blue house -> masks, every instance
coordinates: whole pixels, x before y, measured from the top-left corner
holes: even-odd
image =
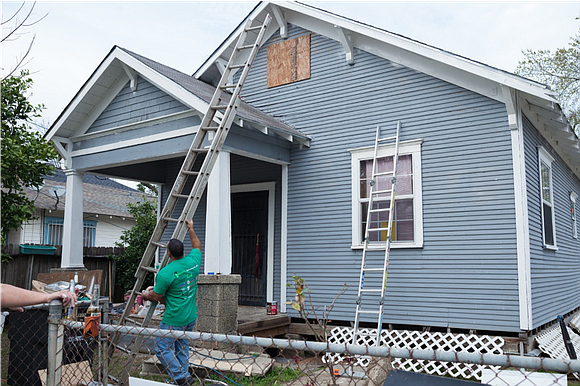
[[[580,192],[580,144],[548,86],[383,30],[300,3],[260,2],[247,17],[261,21],[270,13],[274,18],[242,91],[243,101],[194,218],[196,230],[204,246],[204,272],[241,273],[240,304],[261,305],[277,300],[282,312],[297,316],[285,303],[295,297],[290,285],[294,274],[307,280],[315,304],[330,304],[346,282],[350,289],[338,298],[331,317],[334,322],[351,323],[354,319],[368,197],[365,182],[378,125],[383,136],[393,135],[399,120],[401,124],[400,172],[383,322],[395,327],[483,331],[506,336],[529,336],[536,329],[580,308],[580,247],[575,210]],[[121,47],[114,46],[47,133],[68,163],[67,194],[83,196],[78,181],[84,172],[163,185],[161,201],[165,201],[243,24],[244,20],[193,75],[188,75]],[[66,207],[65,226],[72,227],[71,253],[63,259],[63,266],[76,266],[74,232],[81,228],[77,206]],[[380,159],[392,168],[393,146],[381,146]],[[383,261],[384,243],[378,242],[369,258]],[[372,325],[377,320],[370,316],[361,320]]]

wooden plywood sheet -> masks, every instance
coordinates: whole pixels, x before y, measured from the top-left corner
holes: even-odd
[[[270,45],[267,49],[267,87],[269,88],[291,83],[310,78],[310,57],[311,35],[307,34],[299,37]]]

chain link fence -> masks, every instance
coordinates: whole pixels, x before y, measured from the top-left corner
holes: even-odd
[[[175,384],[170,369],[163,365],[158,356],[162,340],[177,341],[182,340],[189,374],[194,385],[291,385],[304,386],[327,385],[459,385],[467,381],[493,385],[580,385],[576,377],[580,371],[580,360],[561,359],[477,352],[472,349],[465,351],[458,347],[439,350],[385,346],[351,345],[347,338],[323,343],[301,340],[266,338],[198,332],[182,332],[102,323],[97,333],[82,323],[62,319],[62,305],[54,300],[48,310],[48,324],[45,309],[43,323],[28,326],[19,336],[12,334],[11,339],[9,372],[7,382],[11,386],[44,385],[76,385],[93,386],[116,385],[147,386],[159,384]],[[35,333],[46,331],[45,341]]]

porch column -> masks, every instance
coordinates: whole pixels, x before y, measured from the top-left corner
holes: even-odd
[[[230,274],[232,261],[231,220],[230,164],[230,153],[221,150],[208,180],[207,193],[206,227],[205,250],[205,274],[211,273]]]
[[[66,198],[64,215],[62,252],[61,263],[61,268],[84,268],[83,259],[83,188],[82,179],[83,173],[73,169],[63,171],[67,177],[66,188]]]

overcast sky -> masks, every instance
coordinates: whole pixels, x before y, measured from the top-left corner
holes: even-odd
[[[254,7],[259,2],[187,1],[165,2],[53,2],[41,1],[36,4],[33,19],[37,19],[48,13],[47,18],[22,32],[27,32],[16,41],[2,43],[2,68],[11,69],[18,56],[25,52],[32,36],[36,34],[30,61],[26,67],[33,73],[34,84],[32,102],[46,105],[43,121],[51,125],[115,44],[191,75]],[[523,57],[521,50],[553,49],[566,46],[579,29],[580,2],[387,2],[326,2],[305,0],[304,2],[327,10],[511,72]],[[7,20],[22,3],[2,1],[2,21]]]

